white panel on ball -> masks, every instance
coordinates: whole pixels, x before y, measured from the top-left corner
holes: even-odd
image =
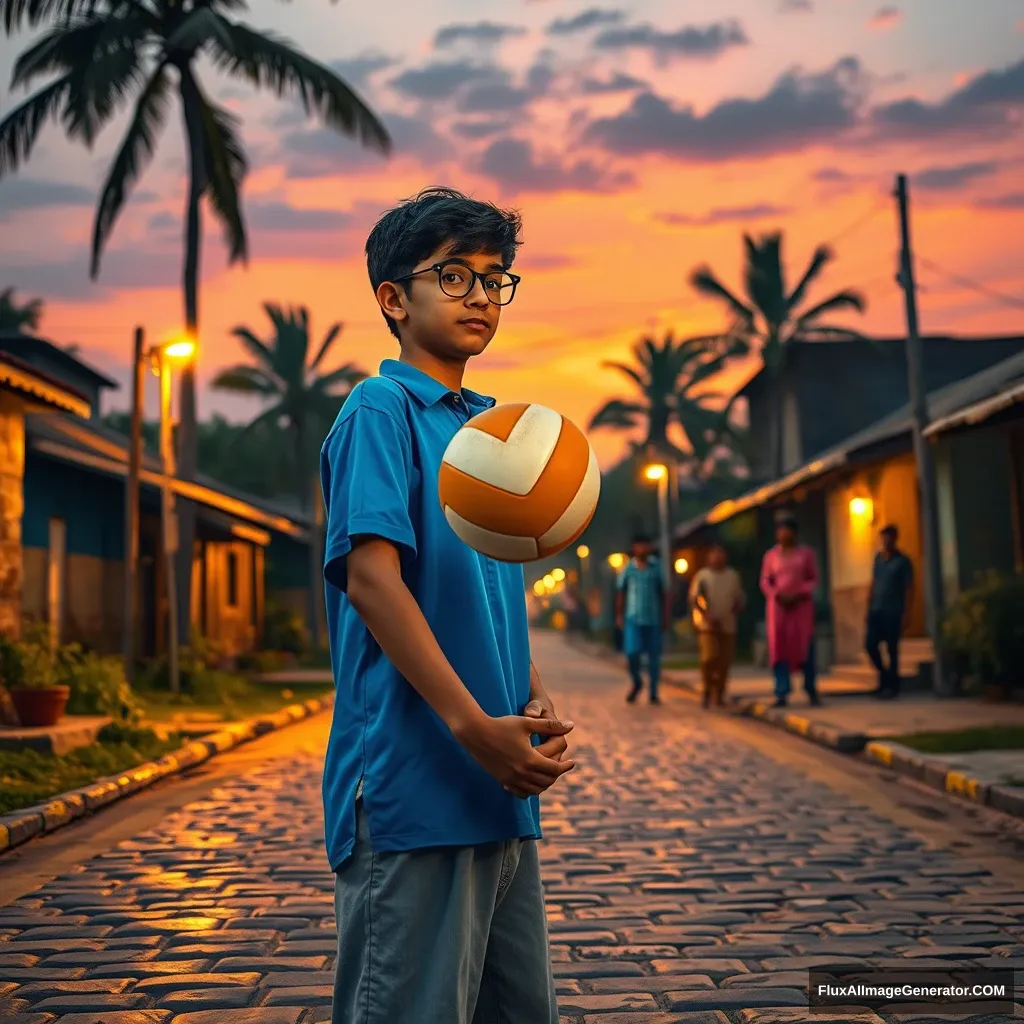
[[[445,506],[444,510],[446,518],[456,535],[474,550],[501,561],[517,563],[523,563],[538,560],[538,550],[536,541],[531,537],[508,535],[490,531],[463,518],[449,506]]]
[[[559,550],[573,538],[580,526],[593,511],[599,498],[601,481],[601,472],[594,452],[591,448],[586,473],[576,494],[565,511],[558,520],[539,540],[539,547],[543,549],[555,549]]]
[[[556,447],[562,428],[562,415],[541,405],[530,405],[523,413],[505,441],[468,425],[455,433],[444,454],[443,461],[463,473],[484,483],[519,496],[530,493],[546,467]]]

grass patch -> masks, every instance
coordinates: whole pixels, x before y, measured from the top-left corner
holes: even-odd
[[[978,727],[946,732],[929,732],[889,737],[893,741],[923,753],[932,754],[950,754],[992,750],[1024,750],[1024,725],[999,725],[986,727]]]
[[[270,683],[264,684],[228,673],[207,671],[198,679],[194,692],[173,694],[165,690],[145,690],[138,693],[144,719],[151,722],[168,723],[185,720],[216,722],[237,721],[275,712],[286,706],[330,693],[334,689],[330,684],[289,687]]]
[[[96,742],[59,756],[31,750],[0,750],[0,814],[37,804],[66,791],[86,785],[100,778],[130,769],[178,748],[183,744],[182,736],[175,734],[161,740],[152,730],[111,724],[100,731]]]

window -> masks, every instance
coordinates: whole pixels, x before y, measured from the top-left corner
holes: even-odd
[[[239,566],[237,553],[233,551],[229,551],[227,555],[227,605],[233,608],[238,606],[238,574]]]

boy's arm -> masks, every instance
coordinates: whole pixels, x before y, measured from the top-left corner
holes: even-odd
[[[509,790],[521,796],[542,791],[574,764],[552,760],[531,746],[532,734],[557,735],[570,731],[572,724],[531,719],[524,716],[490,717],[480,708],[441,650],[418,604],[403,580],[400,550],[407,558],[416,556],[417,538],[408,507],[413,464],[407,428],[382,409],[368,407],[360,394],[325,442],[321,457],[321,478],[327,511],[324,574],[327,584],[344,592],[387,658],[439,716],[467,751]]]
[[[392,543],[378,537],[359,538],[347,558],[347,597],[389,660],[446,724],[456,738],[484,768],[514,794],[524,796],[543,792],[562,774],[574,767],[574,762],[553,759],[531,745],[531,734],[560,736],[570,731],[574,724],[525,716],[491,717],[484,712],[448,662],[419,607],[402,578],[398,551]]]

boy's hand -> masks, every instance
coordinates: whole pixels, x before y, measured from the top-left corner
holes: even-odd
[[[574,727],[573,723],[522,716],[505,716],[497,718],[483,717],[457,738],[480,765],[508,790],[519,797],[539,794],[548,788],[561,776],[575,767],[573,760],[557,760],[542,754],[531,744],[531,736],[535,734],[563,736]]]
[[[528,702],[523,711],[523,716],[558,722],[558,717],[553,707],[550,697],[545,694],[541,696],[535,697]],[[560,761],[568,747],[568,742],[563,735],[553,735],[535,748],[540,753],[555,760]]]

